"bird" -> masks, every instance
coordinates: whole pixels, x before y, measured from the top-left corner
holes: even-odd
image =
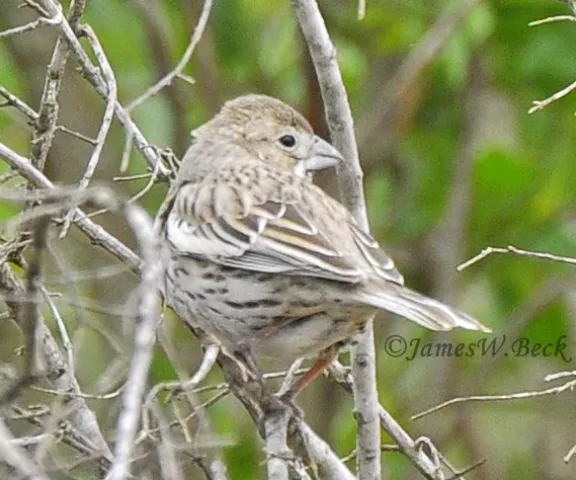
[[[224,349],[245,360],[251,357],[285,359],[314,358],[316,363],[283,394],[288,399],[292,399],[327,368],[342,348],[346,347],[377,311],[383,310],[408,319],[430,330],[445,331],[458,327],[486,332],[491,330],[470,316],[438,301],[408,288],[392,260],[369,233],[363,230],[344,206],[313,183],[313,172],[334,167],[345,161],[341,153],[327,141],[316,135],[307,120],[291,106],[275,98],[259,94],[247,94],[226,102],[215,116],[192,132],[193,142],[183,157],[177,174],[156,216],[156,229],[162,261],[162,284],[160,289],[166,303],[189,325],[199,327]]]

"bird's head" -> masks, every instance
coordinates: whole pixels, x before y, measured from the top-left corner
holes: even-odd
[[[309,123],[296,110],[279,100],[267,96],[251,94],[239,97],[227,102],[216,116],[192,133],[199,140],[206,140],[212,142],[233,142],[247,149],[263,162],[275,164],[283,168],[289,169],[302,177],[311,172],[336,166],[343,158],[339,151],[326,141],[315,135]]]

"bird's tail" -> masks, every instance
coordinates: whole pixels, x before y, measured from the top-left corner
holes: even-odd
[[[375,289],[365,288],[360,295],[360,300],[365,304],[394,313],[431,330],[446,331],[457,327],[489,333],[490,329],[470,316],[438,301],[400,285],[388,283],[382,288]]]

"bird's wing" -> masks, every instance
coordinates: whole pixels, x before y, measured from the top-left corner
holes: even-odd
[[[183,183],[176,189],[170,206],[165,209],[164,229],[167,240],[182,254],[208,259],[225,266],[261,272],[312,276],[356,284],[364,277],[375,274],[393,283],[402,283],[402,278],[395,268],[391,259],[382,251],[371,237],[360,229],[342,206],[308,182],[292,189],[267,191],[265,180],[262,188],[256,191],[226,182]],[[301,189],[311,189],[314,197],[323,196],[322,201],[307,201]]]

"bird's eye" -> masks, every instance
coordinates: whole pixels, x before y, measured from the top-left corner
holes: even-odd
[[[292,135],[283,135],[283,136],[279,138],[279,142],[285,147],[290,148],[294,147],[296,143],[296,138]]]

